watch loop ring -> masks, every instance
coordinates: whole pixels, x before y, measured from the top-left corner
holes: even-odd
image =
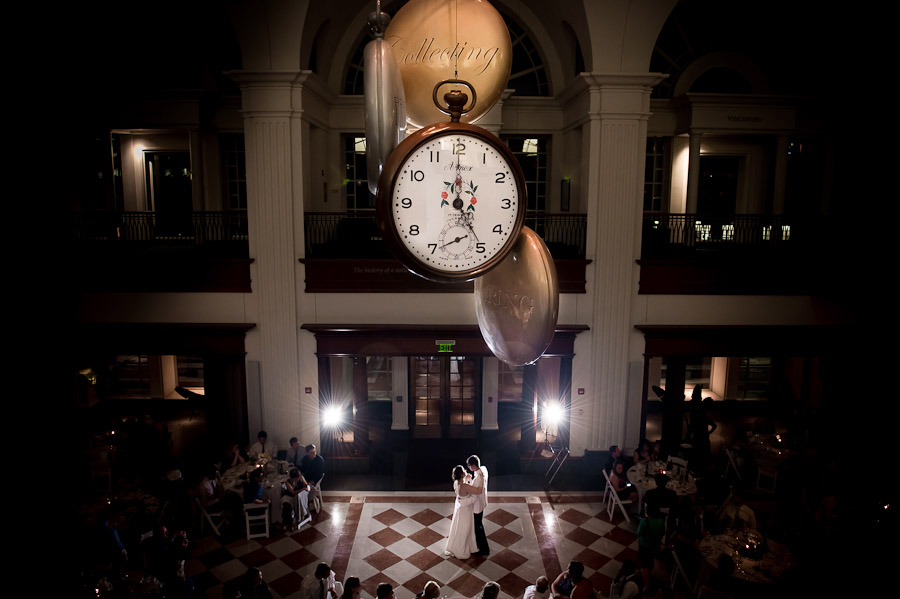
[[[468,113],[473,109],[476,103],[477,95],[475,89],[469,82],[459,79],[448,79],[438,82],[434,87],[432,96],[434,104],[440,112],[451,116],[451,122],[458,122],[461,115]],[[443,96],[448,108],[444,108],[442,103],[438,101],[437,93],[440,88],[448,84],[459,84],[465,86],[471,91],[472,99],[468,108],[463,107],[468,99],[465,93],[458,90],[452,90]]]

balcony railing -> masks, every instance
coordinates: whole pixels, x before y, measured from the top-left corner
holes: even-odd
[[[194,247],[217,242],[228,242],[246,247],[248,236],[247,211],[209,211],[174,213],[93,211],[72,213],[72,236],[78,242],[102,242],[106,241],[129,242],[139,242],[145,246],[149,245]]]
[[[306,212],[305,220],[306,258],[389,258],[390,254],[382,242],[381,234],[376,221],[374,211],[359,210],[346,212]],[[524,223],[541,235],[555,259],[584,259],[586,242],[586,214],[560,214],[528,213]]]
[[[718,215],[700,214],[645,213],[643,217],[642,248],[641,259],[683,258],[691,254],[770,250],[786,250],[797,245],[797,234],[803,234],[803,227],[798,230],[786,215],[757,214]]]

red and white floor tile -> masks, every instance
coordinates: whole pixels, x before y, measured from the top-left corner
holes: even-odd
[[[259,567],[275,597],[298,598],[300,585],[321,560],[330,564],[340,580],[356,575],[362,582],[364,599],[372,599],[378,582],[390,582],[398,599],[409,599],[431,579],[441,584],[443,597],[474,597],[486,581],[495,580],[501,585],[503,599],[521,597],[525,587],[542,574],[553,579],[572,560],[584,562],[586,574],[604,597],[624,558],[637,559],[636,522],[626,523],[618,512],[610,522],[599,496],[571,494],[551,498],[524,493],[493,493],[483,521],[491,548],[491,556],[460,560],[443,555],[453,508],[453,494],[399,492],[358,494],[326,493],[323,511],[300,531],[287,535],[274,530],[271,539],[243,540],[224,545],[211,535],[194,541],[193,558],[186,565],[186,575],[193,577],[197,590],[204,590],[207,597],[221,597],[223,584],[244,574],[248,567]]]

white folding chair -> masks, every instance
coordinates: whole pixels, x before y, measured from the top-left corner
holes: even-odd
[[[270,503],[246,503],[244,509],[247,538],[248,540],[261,537],[268,538],[270,525],[269,514]],[[253,527],[261,529],[261,532],[252,532]]]
[[[621,500],[613,487],[608,474],[604,470],[603,473],[610,488],[610,490],[606,506],[609,519],[612,520],[612,516],[615,510],[616,506],[618,506],[626,521],[630,523],[631,520],[624,506],[632,503],[632,500]]]
[[[310,496],[312,501],[313,507],[317,514],[321,511],[323,502],[321,487],[322,480],[324,479],[324,473],[321,478],[311,487]]]
[[[726,454],[727,459],[725,472],[723,477],[727,479],[729,471],[733,469],[739,480],[743,480],[739,469],[735,460],[733,451],[729,448],[725,446],[724,450]]]
[[[603,495],[602,499],[602,503],[606,504],[608,493],[613,492],[612,485],[607,473],[604,469],[603,472],[606,481]]]
[[[671,580],[671,587],[674,592],[676,586],[678,577],[680,576],[686,585],[688,591],[693,591],[693,586],[686,573],[676,551],[672,551],[672,555],[674,563],[673,564]]]
[[[203,533],[204,523],[207,523],[216,536],[221,536],[221,532],[220,527],[227,523],[227,519],[221,505],[215,505],[211,511],[206,509],[201,503],[199,498],[195,498],[200,511],[200,532]]]

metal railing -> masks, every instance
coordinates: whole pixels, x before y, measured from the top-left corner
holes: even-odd
[[[768,248],[773,249],[783,249],[796,245],[797,229],[788,217],[778,214],[745,214],[729,215],[654,213],[643,213],[642,258],[665,258],[679,253],[709,250],[721,252]]]
[[[82,242],[100,242],[104,241],[157,243],[168,244],[175,242],[188,246],[197,246],[212,242],[238,242],[246,245],[248,234],[247,211],[205,211],[174,213],[138,212],[94,211],[90,212],[78,212],[71,214],[73,239]]]
[[[305,238],[307,258],[369,257],[389,257],[381,239],[381,234],[376,222],[374,210],[359,210],[347,212],[305,212]],[[549,214],[536,212],[526,214],[525,223],[542,237],[555,258],[585,258],[587,224],[585,214]]]

